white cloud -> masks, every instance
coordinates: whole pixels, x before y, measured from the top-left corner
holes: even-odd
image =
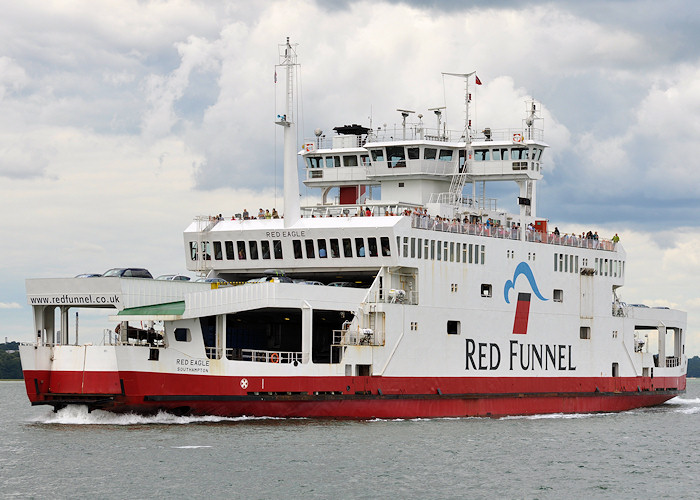
[[[0,309],[20,309],[21,307],[18,303],[14,302],[9,303],[5,302],[0,302]]]

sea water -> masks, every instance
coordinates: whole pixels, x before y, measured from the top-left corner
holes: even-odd
[[[497,419],[473,418],[351,421],[301,419],[200,417],[113,415],[99,410],[89,414],[84,406],[68,407],[54,414],[49,407],[30,407],[22,382],[0,382],[0,496],[12,498],[369,498],[617,498],[700,498],[700,380],[689,379],[687,393],[660,406],[617,413],[510,417]]]

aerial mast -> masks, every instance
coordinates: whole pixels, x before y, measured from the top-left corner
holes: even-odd
[[[294,68],[296,64],[296,44],[291,45],[288,36],[285,44],[280,44],[280,62],[279,66],[284,66],[286,73],[286,92],[285,113],[277,116],[276,124],[284,127],[284,151],[283,155],[284,165],[284,227],[289,227],[295,224],[301,217],[299,195],[297,161],[296,140],[296,126],[293,115],[294,103]]]

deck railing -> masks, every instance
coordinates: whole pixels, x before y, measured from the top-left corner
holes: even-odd
[[[275,351],[248,349],[231,348],[226,348],[226,355],[227,359],[232,360],[281,364],[304,363],[307,357],[302,352],[284,351]]]
[[[513,226],[509,228],[501,226],[494,226],[487,224],[475,224],[414,214],[411,223],[414,228],[453,233],[466,234],[496,238],[519,240],[521,228]],[[586,248],[613,251],[616,244],[609,240],[601,239],[592,239],[569,235],[562,236],[551,233],[545,233],[534,230],[526,229],[527,232],[525,236],[526,241],[582,248]]]

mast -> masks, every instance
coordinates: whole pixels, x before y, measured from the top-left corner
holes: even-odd
[[[461,170],[458,162],[457,162],[455,174],[453,176],[450,188],[450,201],[456,205],[462,202],[462,192],[467,180],[469,170],[468,165],[470,163],[469,156],[469,151],[471,147],[471,125],[469,115],[469,108],[470,98],[468,82],[469,77],[476,74],[476,70],[469,73],[451,73],[443,72],[442,75],[453,76],[464,78],[465,84],[465,123],[464,127],[465,147],[465,164]]]
[[[294,66],[296,66],[296,56],[295,47],[290,44],[289,37],[287,37],[286,44],[280,45],[280,66],[284,66],[286,71],[286,88],[285,115],[277,115],[276,124],[284,127],[284,210],[283,215],[284,227],[289,227],[295,224],[301,217],[300,212],[296,142],[296,127],[293,114],[294,104]]]

